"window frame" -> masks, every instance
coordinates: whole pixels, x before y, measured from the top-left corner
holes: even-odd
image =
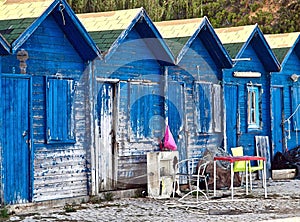
[[[162,94],[161,88],[159,83],[155,82],[133,81],[128,81],[128,96],[129,108],[131,109],[134,104],[141,108],[140,112],[137,112],[133,120],[131,112],[132,111],[128,112],[128,118],[130,121],[130,127],[128,127],[129,139],[130,142],[147,142],[151,141],[155,138],[157,138],[157,135],[161,135],[163,131],[154,133],[151,129],[149,125],[145,122],[150,119],[154,116],[161,116],[164,118],[165,115],[164,110],[164,105],[165,107],[164,101],[150,99],[143,96],[153,95],[158,96]],[[156,110],[154,104],[161,105],[161,113],[155,113]],[[143,102],[142,98],[146,98],[148,102],[148,106],[142,106],[141,102]],[[134,124],[138,130],[134,133],[133,126]],[[159,128],[163,129],[163,125]],[[138,114],[143,114],[142,116]]]
[[[222,108],[222,99],[223,101],[222,92],[222,86],[218,84],[214,84],[210,82],[195,81],[194,88],[194,92],[195,96],[194,101],[196,109],[196,113],[194,121],[196,126],[197,132],[202,134],[217,133],[221,133],[223,128],[222,122],[223,118],[221,114]],[[206,127],[201,123],[209,121]],[[205,100],[201,102],[200,101],[201,98],[204,98]],[[200,86],[201,88],[201,93],[200,90]],[[208,113],[206,109],[208,109]]]
[[[247,87],[247,126],[249,131],[258,130],[262,129],[261,128],[261,87],[260,85],[256,85],[248,84]]]
[[[46,77],[46,133],[47,143],[49,144],[62,143],[60,144],[71,143],[75,143],[75,129],[74,125],[75,121],[75,117],[73,107],[73,102],[75,87],[75,83],[74,79],[68,78],[64,78]],[[66,101],[66,107],[59,106],[55,106],[55,104],[62,103],[62,101]],[[61,89],[67,92],[67,94],[64,98],[62,92],[56,91]],[[57,81],[68,81],[66,82],[59,82]],[[60,113],[64,113],[59,116]]]

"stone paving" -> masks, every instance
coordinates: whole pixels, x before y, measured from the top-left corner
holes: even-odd
[[[46,209],[35,212],[21,212],[10,217],[7,221],[21,221],[25,222],[42,221],[120,221],[141,221],[145,222],[174,221],[231,221],[235,222],[246,221],[300,221],[300,180],[288,180],[284,181],[268,181],[268,198],[264,198],[264,191],[258,183],[247,197],[245,194],[245,188],[235,188],[234,194],[234,200],[231,200],[230,191],[228,190],[223,191],[219,190],[217,194],[218,198],[212,198],[213,194],[211,192],[209,200],[201,199],[197,205],[196,198],[191,196],[183,202],[178,202],[179,198],[161,199],[155,199],[146,197],[117,199],[109,201],[105,200],[75,205],[66,205],[58,209]]]

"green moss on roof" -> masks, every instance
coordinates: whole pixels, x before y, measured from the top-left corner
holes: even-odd
[[[287,47],[283,48],[276,48],[272,49],[273,52],[277,58],[280,63],[282,63],[282,62],[284,59],[286,55],[290,48],[291,47]]]
[[[2,34],[5,39],[10,43],[11,43],[17,39],[33,22],[36,19],[34,18],[26,18],[24,19],[18,19],[4,20],[0,20],[0,34]]]
[[[103,51],[107,51],[118,37],[119,37],[123,30],[109,30],[105,31],[95,31],[89,32],[90,35],[94,41],[97,45],[99,49]]]
[[[231,58],[235,58],[237,54],[243,45],[245,43],[233,43],[231,44],[224,44],[224,47],[227,51]]]
[[[165,39],[165,41],[168,46],[172,52],[175,57],[177,57],[183,47],[186,43],[190,37],[177,37],[175,38],[171,38]]]

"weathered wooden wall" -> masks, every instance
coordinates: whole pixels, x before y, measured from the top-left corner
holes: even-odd
[[[183,136],[180,138],[185,140],[183,145],[179,147],[179,159],[194,157],[201,158],[206,149],[208,149],[222,146],[223,136],[223,113],[222,102],[223,98],[222,93],[218,94],[215,90],[217,88],[222,91],[220,82],[221,80],[222,72],[216,65],[203,42],[200,38],[196,38],[190,48],[184,55],[177,66],[169,69],[169,78],[183,83],[184,87],[183,93],[184,95],[184,100],[183,111],[184,115],[182,118],[183,122],[182,127]],[[200,91],[204,94],[199,94]]]
[[[285,152],[285,148],[289,150],[296,147],[300,144],[299,136],[299,132],[294,127],[294,118],[290,118],[290,123],[286,120],[295,112],[295,104],[293,104],[293,90],[298,90],[300,86],[299,79],[297,82],[293,82],[290,77],[293,74],[299,75],[300,71],[300,62],[299,57],[297,54],[298,47],[294,47],[292,52],[288,56],[284,63],[280,72],[276,73],[272,73],[272,90],[271,95],[273,99],[273,103],[271,104],[272,110],[272,117],[276,111],[274,109],[280,105],[283,107],[282,113],[277,112],[283,115],[277,118],[281,118],[281,123],[284,122],[283,129],[281,124],[279,127],[279,119],[277,124],[272,120],[272,152],[274,154],[277,152]],[[280,88],[281,92],[281,98],[275,97],[274,93],[275,87]],[[283,135],[281,141],[273,141],[275,138],[279,140],[281,136],[278,135],[278,139],[275,134],[282,129]],[[300,109],[298,110],[294,117],[299,116]],[[298,94],[298,102],[300,96]],[[282,144],[282,146],[279,145]]]
[[[236,110],[237,114],[237,122],[236,126],[237,132],[237,146],[242,145],[244,148],[244,155],[255,155],[255,144],[254,135],[270,135],[270,122],[271,118],[270,113],[270,76],[263,65],[261,61],[258,57],[255,51],[250,43],[244,51],[240,58],[251,58],[251,61],[238,61],[232,69],[224,71],[223,76],[225,85],[233,85],[237,86],[238,93],[237,94],[238,98],[237,99],[238,109]],[[259,86],[261,90],[260,113],[261,113],[260,118],[261,118],[260,122],[261,124],[260,129],[250,130],[247,123],[247,106],[248,108],[247,100],[248,96],[247,93],[247,85]],[[248,72],[261,72],[261,77],[257,78],[241,78],[233,77],[233,71]],[[232,115],[231,104],[232,98],[225,98],[226,107],[226,116]],[[227,148],[230,150],[230,143]]]
[[[87,79],[88,71],[84,72],[84,63],[66,37],[51,15],[35,30],[22,47],[28,52],[29,58],[27,61],[27,73],[31,75],[32,81],[32,127],[31,131],[33,139],[32,145],[33,153],[33,164],[34,168],[32,172],[31,179],[33,186],[33,201],[38,201],[80,196],[88,194],[86,149],[89,145],[87,129],[87,118],[89,110],[85,107],[88,100],[88,90]],[[75,116],[75,143],[61,143],[49,144],[47,140],[46,117],[46,77],[69,78],[75,80],[75,90],[74,101],[72,105]],[[4,58],[3,73],[11,73],[13,69],[17,74],[19,65],[15,54]]]
[[[117,47],[115,52],[109,55],[109,58],[104,61],[95,61],[95,81],[109,82],[113,80],[117,80],[116,84],[119,91],[116,96],[117,106],[115,116],[117,122],[115,128],[116,136],[115,141],[117,160],[113,171],[117,172],[117,181],[116,188],[119,189],[142,186],[146,184],[146,152],[159,149],[158,144],[164,130],[160,125],[163,126],[164,117],[162,114],[164,104],[162,99],[163,93],[163,86],[162,82],[163,76],[163,69],[159,64],[135,28],[133,28],[128,34],[124,41]],[[95,107],[98,93],[96,90],[94,98]],[[96,109],[93,114],[96,121]],[[150,100],[146,99],[150,96]]]

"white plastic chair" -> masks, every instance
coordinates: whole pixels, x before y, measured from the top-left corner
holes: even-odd
[[[180,181],[185,181],[187,185],[188,184],[190,191],[180,198],[179,201],[181,201],[188,196],[193,193],[196,192],[197,204],[199,200],[199,192],[203,194],[206,199],[208,200],[208,189],[207,176],[205,173],[206,168],[209,162],[210,161],[208,161],[197,166],[197,161],[198,163],[199,159],[193,158],[189,159],[186,159],[178,162],[175,166],[175,172],[173,180],[174,180],[173,187],[173,197],[175,197],[176,189],[176,185],[178,185],[178,190]],[[206,193],[201,190],[200,187],[200,181],[204,181],[206,190]],[[192,185],[195,184],[196,182],[196,185]]]

